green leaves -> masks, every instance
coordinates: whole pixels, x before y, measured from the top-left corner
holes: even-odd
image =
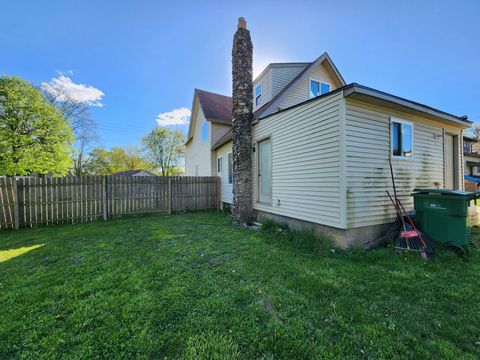
[[[72,164],[71,157],[71,144],[73,140],[73,132],[67,120],[61,114],[55,106],[46,100],[43,94],[31,84],[17,77],[9,77],[5,76],[0,78],[0,175],[14,176],[19,175],[27,175],[32,173],[58,175],[65,175]]]
[[[184,148],[183,143],[184,141],[182,132],[178,129],[174,130],[163,127],[156,127],[142,139],[142,144],[145,146],[148,158],[152,163],[160,169],[162,176],[174,175],[182,157]]]

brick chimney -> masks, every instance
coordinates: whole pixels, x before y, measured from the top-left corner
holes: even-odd
[[[232,54],[232,98],[233,102],[232,111],[233,135],[233,172],[234,176],[233,183],[233,215],[237,223],[242,224],[250,224],[254,219],[252,203],[252,128],[251,124],[253,116],[253,70],[252,66],[253,56],[253,48],[249,32],[246,27],[246,20],[241,16],[238,20],[237,30],[234,36]]]

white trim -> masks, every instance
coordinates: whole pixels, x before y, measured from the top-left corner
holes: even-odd
[[[391,116],[390,117],[389,131],[390,133],[390,156],[392,159],[401,160],[410,160],[414,159],[415,155],[414,144],[414,123],[410,121],[403,119]],[[394,155],[393,152],[393,136],[392,125],[395,121],[395,123],[403,124],[411,126],[411,146],[412,156],[408,157],[400,155]]]

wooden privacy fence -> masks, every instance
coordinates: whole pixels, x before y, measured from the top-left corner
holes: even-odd
[[[32,227],[41,224],[79,223],[102,219],[106,220],[120,215],[162,212],[167,213],[186,210],[198,210],[218,208],[220,199],[220,185],[217,177],[168,177],[146,176],[133,177],[127,176],[84,176],[80,177],[47,178],[25,177],[14,178],[10,177],[0,178],[0,229],[27,227]]]

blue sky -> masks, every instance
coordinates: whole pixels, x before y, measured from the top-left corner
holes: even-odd
[[[232,38],[239,15],[246,17],[254,45],[254,71],[256,75],[270,62],[295,61],[311,61],[324,52],[328,52],[348,83],[355,82],[426,104],[457,115],[467,114],[472,120],[480,120],[480,106],[478,102],[480,77],[479,15],[480,1],[438,1],[234,1],[72,1],[0,1],[0,74],[17,75],[36,84],[50,81],[62,72],[75,84],[84,84],[83,90],[99,90],[104,94],[99,101],[103,106],[94,108],[93,114],[99,125],[99,144],[106,147],[134,145],[142,135],[156,126],[157,115],[183,107],[190,108],[194,87],[224,94],[231,93],[231,75],[230,62]]]

